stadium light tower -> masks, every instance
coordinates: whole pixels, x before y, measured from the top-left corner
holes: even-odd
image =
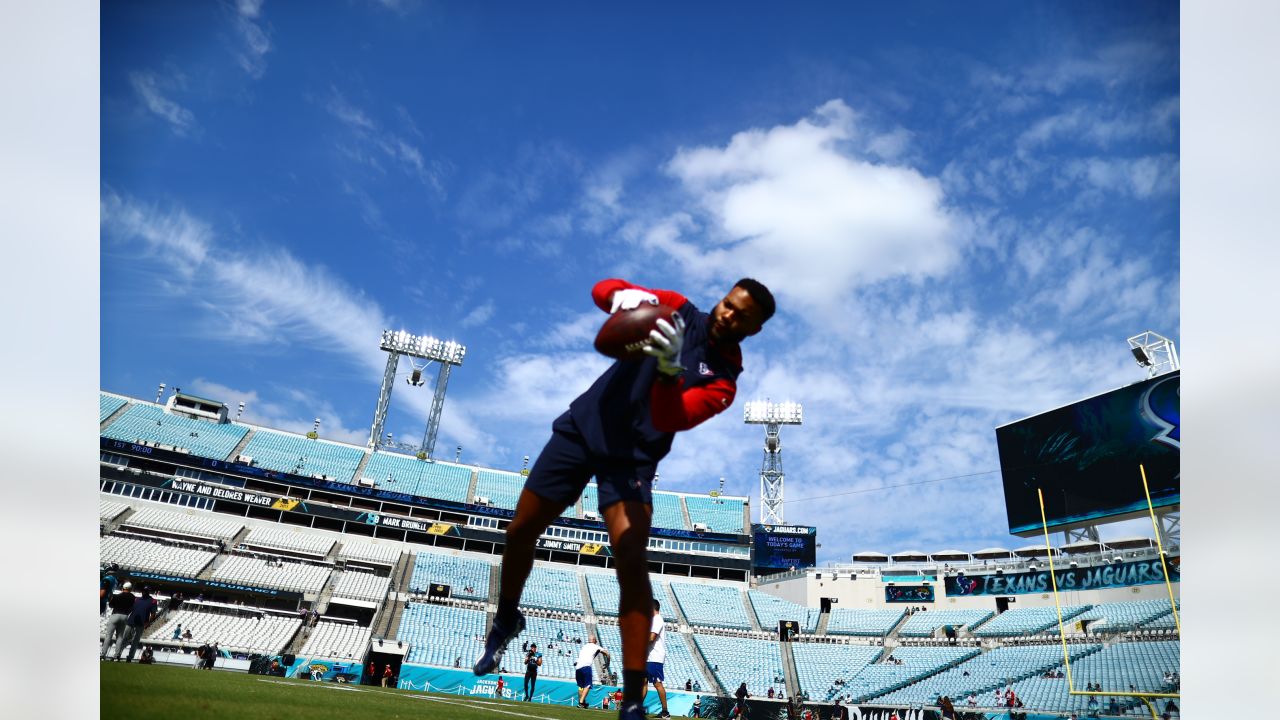
[[[466,351],[465,346],[453,341],[442,341],[430,336],[421,336],[402,331],[383,330],[380,348],[389,354],[368,445],[371,449],[377,449],[381,439],[399,360],[402,355],[440,364],[431,411],[420,450],[427,458],[431,457],[436,439],[451,366],[462,364]],[[415,375],[427,366],[420,368],[415,365]]]
[[[745,424],[765,424],[764,457],[760,474],[761,492],[760,522],[764,524],[784,524],[784,474],[782,468],[780,433],[780,425],[802,425],[802,407],[800,403],[792,402],[775,403],[765,400],[745,402],[744,419]]]
[[[1148,373],[1148,379],[1179,370],[1180,365],[1175,345],[1172,341],[1152,331],[1147,331],[1127,339],[1132,353],[1139,366],[1145,368]]]

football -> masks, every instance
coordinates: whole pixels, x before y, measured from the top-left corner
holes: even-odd
[[[594,343],[595,349],[602,354],[612,358],[626,360],[637,360],[646,357],[642,350],[649,338],[650,331],[656,328],[656,321],[661,318],[670,319],[677,309],[668,306],[644,303],[631,310],[620,310],[609,317],[599,330]]]

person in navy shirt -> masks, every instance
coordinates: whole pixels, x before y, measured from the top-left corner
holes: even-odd
[[[690,429],[728,408],[734,400],[737,379],[742,370],[741,341],[759,332],[777,307],[770,291],[755,279],[743,278],[707,314],[676,291],[646,289],[619,279],[602,280],[593,287],[592,298],[602,311],[613,313],[648,303],[676,308],[670,320],[659,320],[641,360],[617,360],[552,423],[552,436],[531,470],[506,533],[498,608],[474,671],[480,677],[496,670],[508,643],[526,627],[518,603],[533,563],[536,540],[565,509],[575,503],[593,476],[597,479],[599,508],[609,534],[620,587],[619,622],[623,648],[623,698],[619,716],[624,720],[642,719],[648,633],[652,610],[652,592],[648,575],[647,547],[652,511],[652,483],[659,462],[670,452],[675,433]]]

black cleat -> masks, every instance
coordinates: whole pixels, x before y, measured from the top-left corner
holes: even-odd
[[[483,676],[491,673],[498,668],[508,643],[522,632],[527,627],[523,614],[518,613],[514,627],[510,628],[500,625],[496,617],[486,638],[484,651],[473,667],[474,675]]]

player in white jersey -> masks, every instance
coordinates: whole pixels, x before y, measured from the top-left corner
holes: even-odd
[[[664,666],[666,653],[665,630],[665,622],[660,612],[660,602],[654,598],[646,670],[647,681],[644,694],[647,696],[648,683],[653,683],[657,691],[661,706],[661,711],[658,717],[665,720],[671,717],[668,711],[666,691],[664,685]]]
[[[575,675],[578,687],[579,708],[587,708],[586,696],[592,684],[592,670],[595,657],[600,654],[604,654],[606,667],[610,660],[610,654],[599,645],[595,635],[589,635],[586,642],[582,646],[575,664]]]

